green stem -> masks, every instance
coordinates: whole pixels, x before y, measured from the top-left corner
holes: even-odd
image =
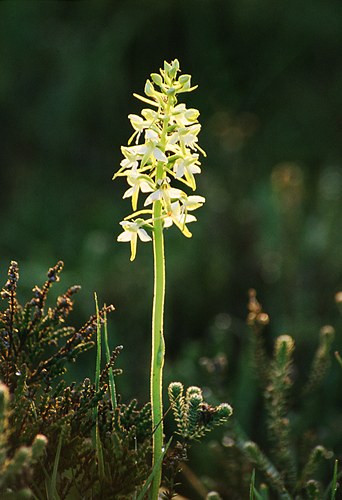
[[[154,288],[152,322],[152,350],[150,386],[152,414],[153,450],[152,467],[155,468],[155,473],[151,487],[150,500],[158,500],[160,486],[162,473],[162,462],[161,458],[163,451],[163,405],[162,401],[163,371],[165,352],[165,345],[163,327],[165,292],[165,263],[164,244],[162,212],[162,204],[160,200],[153,202],[153,242],[154,264]],[[165,153],[169,116],[170,104],[170,97],[164,109],[164,120],[160,143],[161,150]],[[164,162],[158,162],[156,172],[155,182],[157,183],[166,177]]]
[[[163,416],[162,393],[162,377],[164,361],[165,347],[163,332],[164,298],[165,300],[165,268],[164,249],[163,222],[160,218],[162,208],[160,200],[154,202],[154,222],[153,241],[154,263],[154,291],[153,304],[152,327],[152,349],[151,372],[151,397],[152,413],[153,435],[153,466],[158,466],[151,487],[151,500],[157,500],[161,479],[161,464],[159,458],[162,454],[163,440]],[[161,164],[157,170],[157,178],[162,178],[163,174],[163,165]]]

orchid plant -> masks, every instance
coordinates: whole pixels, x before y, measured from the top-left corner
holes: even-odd
[[[187,109],[184,103],[178,103],[179,94],[193,91],[197,86],[191,86],[191,76],[187,74],[180,75],[179,63],[177,59],[169,63],[165,61],[160,73],[151,73],[151,79],[146,81],[144,92],[146,96],[133,95],[149,107],[141,110],[141,117],[132,113],[128,116],[134,130],[126,146],[121,148],[124,158],[120,164],[120,168],[113,178],[125,177],[129,186],[122,198],[131,198],[133,212],[120,223],[123,231],[117,238],[119,242],[129,242],[131,249],[130,260],[135,260],[138,240],[145,242],[153,241],[154,267],[154,290],[152,324],[152,353],[150,386],[153,428],[153,457],[154,477],[151,488],[151,499],[157,500],[161,477],[161,461],[163,450],[163,417],[162,388],[165,347],[163,327],[165,284],[164,229],[175,225],[187,238],[192,236],[187,224],[197,221],[192,212],[204,204],[205,198],[198,195],[188,195],[181,187],[196,190],[195,176],[201,172],[199,156],[205,154],[198,143],[198,135],[202,126],[198,123],[199,111],[191,108]],[[139,194],[147,195],[140,210],[138,206]],[[179,182],[178,187],[173,186],[174,181]]]

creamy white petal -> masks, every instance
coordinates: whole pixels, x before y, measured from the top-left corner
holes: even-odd
[[[158,161],[167,162],[167,158],[166,156],[159,148],[155,147],[153,150],[153,153],[155,157]]]
[[[141,241],[145,242],[149,241],[153,240],[152,239],[144,229],[140,228],[137,233]]]
[[[162,194],[161,190],[157,189],[159,190],[153,192],[152,194],[147,197],[145,201],[144,206],[146,206],[152,203],[157,200],[161,199],[162,198]]]
[[[173,221],[171,217],[166,217],[163,222],[164,222],[164,227],[166,227],[167,228],[172,226],[173,222]]]
[[[189,223],[197,221],[197,218],[194,216],[190,214],[187,214],[185,219],[185,223]]]
[[[139,131],[143,129],[145,122],[142,117],[141,117],[137,115],[131,114],[127,116],[131,122],[132,125],[135,130],[139,130]],[[146,126],[148,126],[148,124],[145,125]]]
[[[127,242],[131,241],[131,240],[134,235],[135,234],[127,231],[122,232],[117,238],[117,241],[120,242]]]
[[[185,193],[179,189],[170,187],[168,190],[168,194],[171,199],[177,199],[181,198],[181,196]]]
[[[135,159],[131,160],[124,158],[120,163],[121,166],[125,168],[129,168],[136,169],[138,167],[138,163]]]
[[[139,227],[137,223],[129,221],[121,221],[120,224],[125,230],[130,231],[137,231],[138,227]]]
[[[143,193],[151,192],[155,191],[154,190],[148,182],[144,181],[140,181],[140,188]]]
[[[175,174],[177,177],[181,178],[184,176],[185,172],[185,164],[184,160],[180,159],[182,160],[177,160],[174,165],[174,170]]]
[[[201,168],[199,166],[195,165],[190,165],[188,168],[189,171],[193,174],[197,174],[201,173]]]
[[[134,188],[132,187],[127,190],[126,191],[123,196],[123,199],[127,198],[132,196],[134,192]]]
[[[202,196],[196,195],[192,195],[187,198],[187,200],[188,202],[193,203],[205,203],[205,198]]]
[[[145,133],[145,139],[148,140],[149,140],[155,143],[159,141],[159,135],[154,130],[148,129]]]

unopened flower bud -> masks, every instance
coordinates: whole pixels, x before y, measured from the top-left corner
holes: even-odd
[[[163,82],[161,75],[157,73],[153,73],[150,75],[154,83],[158,85],[160,87],[162,86]]]

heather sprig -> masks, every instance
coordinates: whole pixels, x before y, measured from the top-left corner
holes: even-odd
[[[13,261],[9,267],[8,278],[1,292],[3,307],[0,313],[0,380],[7,384],[0,383],[0,498],[30,498],[45,499],[48,491],[51,498],[87,498],[113,495],[117,498],[132,498],[142,486],[149,472],[148,462],[151,446],[151,412],[150,403],[140,408],[136,400],[124,405],[115,391],[115,379],[122,371],[115,366],[123,346],[117,346],[111,353],[106,336],[106,314],[112,310],[112,306],[100,308],[79,330],[67,324],[67,317],[73,307],[73,296],[80,287],[74,286],[57,297],[56,303],[49,305],[49,293],[52,284],[58,281],[63,265],[62,261],[50,269],[43,286],[34,286],[32,299],[22,306],[17,297],[17,288],[19,277],[18,264]],[[60,376],[66,372],[68,364],[94,344],[93,338],[103,324],[105,329],[104,340],[106,355],[106,363],[98,364],[94,384],[88,377],[79,383],[69,383]],[[95,428],[96,432],[96,444],[91,440]]]
[[[270,452],[272,460],[264,453],[256,443],[248,439],[236,422],[235,433],[237,448],[261,471],[271,489],[284,499],[301,498],[301,494],[305,491],[306,497],[316,500],[329,497],[327,491],[323,495],[323,485],[314,478],[317,468],[323,460],[330,460],[334,454],[321,445],[317,445],[308,450],[303,464],[299,464],[293,434],[293,424],[290,411],[291,398],[293,394],[294,376],[293,356],[295,345],[294,339],[286,333],[275,338],[273,356],[269,356],[265,347],[264,328],[270,320],[257,299],[255,290],[250,290],[249,297],[247,323],[253,333],[251,338],[253,350],[254,364],[260,385],[263,389],[267,419],[267,425],[268,437],[271,445]],[[334,328],[330,326],[323,326],[320,332],[319,344],[314,355],[307,381],[303,390],[299,392],[301,399],[301,404],[308,402],[308,398],[321,384],[330,364],[332,342],[334,338]],[[259,498],[255,489],[255,498]]]
[[[0,486],[1,498],[16,499],[32,498],[32,490],[28,487],[33,474],[33,467],[43,455],[47,444],[47,438],[41,434],[37,434],[34,438],[31,446],[18,446],[13,450],[11,450],[10,442],[12,430],[9,425],[10,407],[10,397],[9,390],[4,384],[0,383]]]
[[[184,394],[184,386],[179,382],[174,382],[169,385],[168,392],[171,407],[177,427],[177,434],[187,441],[199,439],[208,433],[215,427],[223,424],[227,422],[233,411],[230,405],[226,403],[222,403],[217,406],[212,406],[205,402],[203,396],[202,391],[199,387],[193,386],[189,387]]]

